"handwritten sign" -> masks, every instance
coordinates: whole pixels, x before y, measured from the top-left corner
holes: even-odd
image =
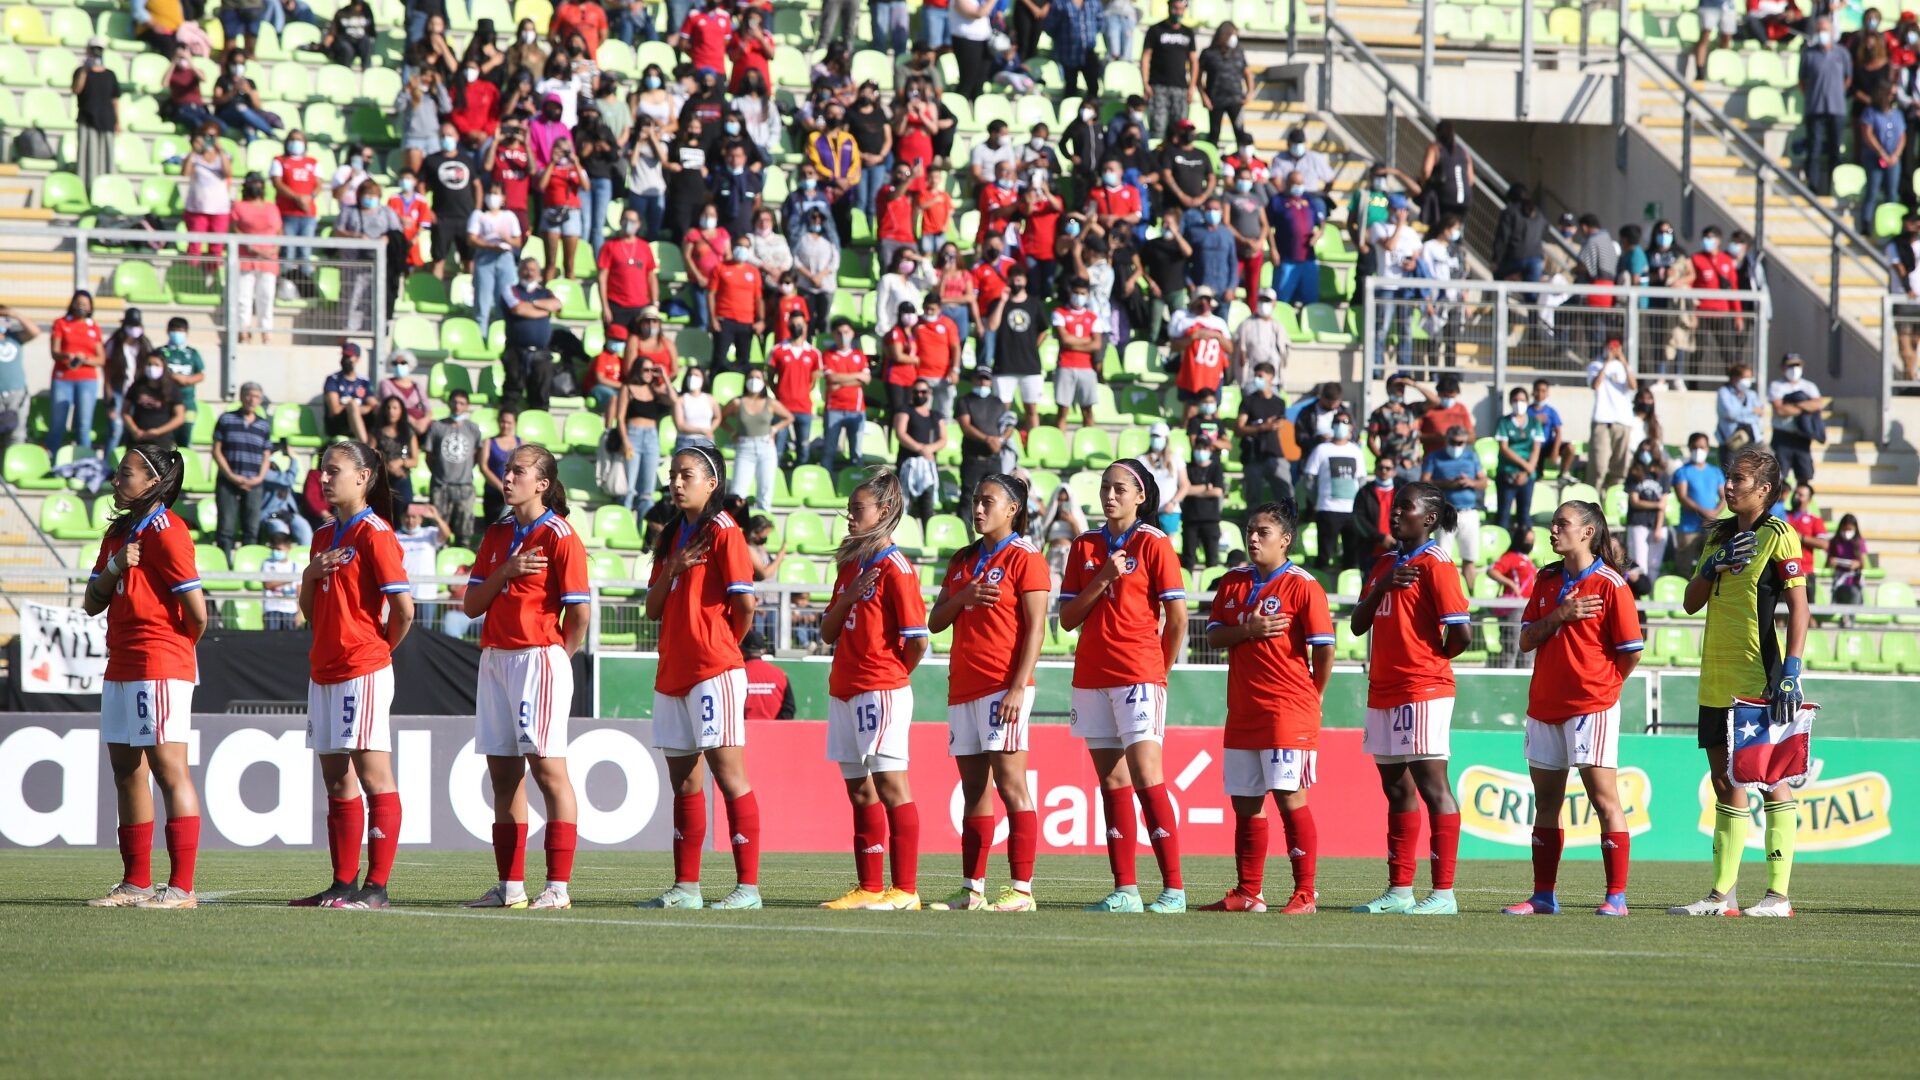
[[[97,695],[101,692],[107,656],[105,619],[88,616],[82,609],[50,606],[28,602],[21,608],[22,630],[22,690],[27,693],[49,693],[71,695]]]

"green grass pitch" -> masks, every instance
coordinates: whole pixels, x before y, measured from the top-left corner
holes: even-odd
[[[667,855],[582,852],[570,912],[467,912],[457,905],[491,885],[491,855],[402,851],[389,913],[285,909],[284,899],[325,885],[324,851],[204,853],[198,883],[212,902],[195,911],[94,910],[79,905],[118,877],[113,851],[0,851],[0,1077],[194,1076],[893,1076],[1456,1076],[1913,1075],[1920,1050],[1920,923],[1911,868],[1803,864],[1798,871],[1794,920],[1671,919],[1661,909],[1703,892],[1705,864],[1636,865],[1629,920],[1596,919],[1597,864],[1569,863],[1560,918],[1503,918],[1497,909],[1529,891],[1524,862],[1463,863],[1460,918],[1361,917],[1344,909],[1378,893],[1383,869],[1376,861],[1330,860],[1321,865],[1321,914],[1098,916],[1076,910],[1107,890],[1104,859],[1042,857],[1036,882],[1043,911],[1024,917],[947,913],[827,913],[811,907],[846,888],[849,856],[780,856],[766,861],[764,913],[641,912],[630,904],[667,883]],[[1218,898],[1231,879],[1228,859],[1190,859],[1187,884],[1194,905]],[[951,855],[923,859],[923,896],[941,896],[953,885]],[[727,858],[708,855],[710,896],[732,885]],[[1270,861],[1268,897],[1285,896],[1286,862]],[[1764,871],[1749,863],[1742,888],[1757,899]],[[541,856],[532,850],[528,870],[537,890]]]

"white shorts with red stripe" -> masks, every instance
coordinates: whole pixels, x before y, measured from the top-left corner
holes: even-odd
[[[141,747],[188,742],[191,729],[191,705],[195,683],[185,680],[156,679],[128,681],[107,681],[103,683],[101,705],[101,736],[104,743]]]
[[[365,675],[326,685],[310,682],[307,748],[323,754],[368,751],[391,752],[391,709],[395,688],[393,667],[389,665]]]
[[[1618,748],[1621,708],[1618,702],[1605,711],[1577,716],[1560,723],[1548,723],[1528,717],[1525,726],[1525,759],[1534,767],[1551,770],[1592,767],[1617,768]]]
[[[1229,748],[1224,750],[1223,761],[1224,787],[1227,795],[1237,797],[1261,797],[1271,791],[1303,792],[1315,782],[1317,770],[1317,750],[1269,749],[1254,750]]]
[[[1086,740],[1089,748],[1118,749],[1148,741],[1159,743],[1164,741],[1166,686],[1159,684],[1137,684],[1126,686],[1096,689],[1073,688],[1070,724],[1073,735]]]
[[[563,646],[553,645],[519,650],[484,649],[480,662],[477,692],[475,751],[488,756],[564,758],[567,754],[569,713],[573,692],[573,669]]]
[[[1006,694],[1004,690],[967,702],[949,705],[949,754],[954,757],[970,756],[985,753],[1026,752],[1029,748],[1029,721],[1034,701],[1033,687],[1029,687],[1022,700],[1018,716],[1008,717],[1002,714],[1001,705]]]
[[[851,780],[873,772],[906,771],[909,755],[909,733],[914,707],[913,689],[909,686],[893,689],[863,692],[846,699],[829,697],[826,758],[840,764],[843,776]]]
[[[1362,750],[1381,763],[1395,763],[1418,760],[1443,759],[1450,756],[1450,730],[1455,698],[1447,697],[1382,709],[1367,708]]]
[[[745,668],[729,669],[696,684],[685,696],[672,696],[655,692],[653,714],[655,747],[668,756],[684,757],[719,748],[745,746],[746,736],[744,709],[747,696],[747,681]]]

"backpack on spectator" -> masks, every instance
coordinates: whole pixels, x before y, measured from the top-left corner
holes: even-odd
[[[55,159],[56,154],[49,138],[41,128],[34,126],[21,131],[15,136],[12,147],[14,160],[29,159]]]
[[[610,429],[603,436],[596,450],[595,459],[596,478],[601,491],[610,498],[624,498],[629,492],[626,464],[624,451],[618,446],[618,433]]]

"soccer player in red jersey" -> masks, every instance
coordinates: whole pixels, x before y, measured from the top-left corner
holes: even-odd
[[[906,501],[896,472],[879,467],[849,495],[848,531],[836,554],[838,569],[831,603],[819,620],[822,639],[834,649],[829,685],[828,758],[839,765],[854,812],[853,845],[858,881],[848,893],[820,906],[832,910],[920,910],[917,888],[919,817],[908,780],[909,731],[914,707],[910,676],[924,655],[928,641],[927,617],[914,566],[893,543],[893,534],[903,515]],[[881,853],[890,851],[892,886],[883,888]]]
[[[1453,507],[1435,486],[1419,481],[1397,489],[1389,518],[1395,547],[1377,558],[1349,623],[1355,635],[1371,634],[1368,699],[1363,748],[1375,758],[1388,802],[1389,888],[1381,897],[1352,909],[1357,913],[1441,915],[1458,914],[1453,885],[1461,818],[1450,788],[1447,765],[1455,683],[1450,661],[1470,644],[1469,611],[1458,569],[1434,538],[1435,531],[1452,531],[1457,524]],[[1420,823],[1419,806],[1424,799],[1431,822],[1432,893],[1416,905],[1411,892]]]
[[[392,654],[409,631],[415,615],[402,553],[386,516],[393,505],[385,459],[365,443],[346,441],[331,445],[320,457],[321,487],[334,517],[315,531],[298,601],[312,631],[307,746],[317,752],[328,795],[327,825],[333,864],[333,883],[323,892],[291,902],[293,907],[388,908],[387,886],[400,834],[401,804],[391,760],[390,711],[395,687]],[[368,867],[363,886],[356,891],[363,827],[368,845]]]
[[[758,885],[759,811],[746,770],[744,710],[748,687],[740,642],[751,627],[755,603],[751,557],[741,527],[721,507],[726,494],[723,459],[712,446],[696,445],[677,450],[670,461],[669,490],[676,509],[659,535],[645,605],[646,617],[660,621],[659,652],[653,713],[655,745],[665,754],[674,791],[674,886],[637,906],[656,909],[699,909],[704,905],[700,884],[701,855],[707,832],[705,773],[709,766],[727,807],[738,886],[713,906],[721,911],[762,908]]]
[[[196,643],[207,625],[207,613],[189,528],[169,509],[182,492],[183,460],[178,450],[146,443],[129,446],[111,480],[114,504],[120,510],[103,537],[82,604],[90,617],[106,612],[107,663],[101,698],[101,731],[115,780],[123,877],[106,895],[89,901],[95,907],[195,908],[193,881],[200,827],[199,802],[188,765],[192,694],[197,678]],[[158,781],[168,810],[165,834],[171,865],[168,884],[154,890],[150,866],[154,811],[150,780]]]
[[[1075,734],[1085,739],[1100,782],[1115,891],[1085,910],[1136,914],[1143,910],[1135,875],[1134,797],[1137,786],[1141,810],[1163,879],[1163,891],[1145,910],[1172,914],[1186,910],[1175,814],[1163,781],[1161,760],[1167,675],[1187,631],[1185,593],[1178,559],[1166,535],[1145,520],[1163,501],[1150,471],[1137,459],[1123,459],[1105,469],[1100,490],[1106,520],[1103,528],[1080,534],[1069,549],[1060,598],[1060,627],[1081,631],[1075,656],[1071,724]]]
[[[1600,820],[1605,894],[1598,916],[1627,916],[1626,894],[1630,838],[1616,784],[1621,687],[1639,660],[1644,645],[1635,600],[1624,577],[1605,561],[1612,540],[1600,504],[1572,500],[1559,507],[1550,522],[1550,544],[1561,560],[1540,570],[1522,616],[1520,650],[1536,653],[1525,731],[1525,753],[1535,793],[1536,820],[1532,832],[1534,895],[1503,910],[1510,915],[1557,914],[1556,879],[1565,837],[1560,824],[1569,767],[1578,769],[1592,809]]]
[[[529,768],[545,802],[547,885],[530,906],[537,910],[570,908],[569,884],[577,837],[577,805],[566,764],[569,714],[573,693],[572,658],[585,642],[590,616],[586,552],[568,520],[569,509],[553,453],[538,445],[526,443],[510,454],[501,480],[507,515],[487,528],[478,551],[462,608],[470,618],[482,619],[480,673],[477,694],[475,751],[486,756],[494,793],[493,839],[499,883],[467,907],[528,908],[524,870],[529,815],[524,778]]]
[[[933,631],[954,628],[949,673],[949,751],[960,773],[963,803],[962,840],[963,887],[934,910],[1035,911],[1031,885],[1039,824],[1026,781],[1033,675],[1045,632],[1051,582],[1045,559],[1027,537],[1029,484],[1011,475],[996,473],[983,478],[976,489],[972,514],[977,540],[954,556],[927,624]],[[986,868],[995,830],[990,778],[1009,816],[1008,858],[1011,881],[990,905],[985,896]]]
[[[1226,789],[1235,810],[1235,849],[1239,882],[1223,899],[1201,911],[1265,912],[1262,886],[1270,831],[1263,807],[1270,791],[1283,821],[1295,886],[1282,914],[1310,914],[1316,911],[1317,833],[1306,792],[1315,780],[1323,694],[1332,671],[1335,637],[1326,597],[1317,579],[1286,557],[1297,532],[1297,511],[1289,499],[1256,506],[1247,517],[1245,533],[1251,564],[1231,570],[1217,585],[1207,632],[1210,646],[1227,650],[1228,680],[1223,766]]]

